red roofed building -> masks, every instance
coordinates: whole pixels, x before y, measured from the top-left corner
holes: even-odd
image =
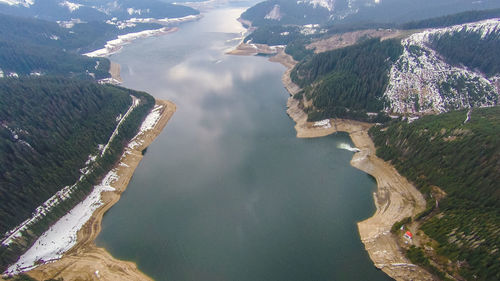
[[[404,237],[409,238],[407,239],[412,239],[413,235],[410,231],[406,231],[406,234],[405,232]]]

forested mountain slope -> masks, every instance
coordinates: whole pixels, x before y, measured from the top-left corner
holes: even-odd
[[[0,0],[0,13],[29,17],[33,17],[53,21],[68,21],[74,19],[78,19],[85,22],[96,21],[104,22],[113,18],[120,20],[128,20],[132,18],[172,18],[198,14],[199,12],[191,8],[184,6],[171,4],[156,0],[74,0],[70,1],[64,0]]]
[[[427,116],[410,124],[406,122],[398,122],[386,127],[374,127],[370,133],[377,147],[377,155],[393,164],[399,172],[413,182],[427,197],[429,209],[417,219],[421,229],[433,240],[425,243],[420,250],[434,261],[442,272],[447,271],[453,275],[459,274],[469,280],[500,280],[500,138],[500,107],[473,109],[471,113],[464,111],[456,111],[435,116]],[[425,265],[426,258],[419,261]]]
[[[342,24],[377,23],[404,23],[404,22],[421,20],[425,18],[434,17],[471,10],[480,10],[485,9],[500,8],[500,2],[493,0],[476,1],[472,0],[423,0],[416,2],[412,0],[305,0],[298,1],[277,0],[268,0],[259,3],[249,9],[241,15],[242,19],[252,22],[252,26],[280,25],[331,24],[331,25]]]
[[[273,0],[269,0],[260,3],[250,8],[241,15],[242,19],[252,22],[253,27],[254,26],[297,24],[295,25],[325,23],[329,20],[334,8],[333,6],[336,1],[331,0],[317,1],[307,0],[303,1]],[[340,2],[348,2],[346,1],[337,1]]]
[[[342,117],[366,120],[366,112],[380,112],[384,106],[382,97],[388,81],[387,73],[392,65],[403,51],[398,40],[388,40],[372,39],[353,46],[317,54],[311,58],[301,62],[292,70],[291,77],[294,82],[303,88],[302,92],[294,96],[301,101],[303,109],[308,113],[311,121],[334,117]]]
[[[439,113],[473,107],[493,106],[498,104],[500,85],[500,18],[417,32],[402,40],[394,39],[379,41],[379,39],[362,40],[356,45],[316,54],[307,57],[296,66],[291,73],[292,81],[302,87],[303,91],[294,97],[301,101],[301,106],[309,116],[310,121],[327,118],[340,117],[369,120],[366,112],[383,112],[389,114],[416,116],[432,113]]]
[[[143,120],[154,104],[154,99],[147,94],[109,85],[100,85],[90,82],[58,78],[43,77],[39,78],[0,79],[0,154],[0,218],[0,232],[3,236],[0,251],[0,272],[10,263],[56,220],[89,193],[98,179],[104,175],[121,155],[124,145],[134,136]],[[56,198],[54,206],[38,214],[45,214],[29,224],[29,231],[23,231],[23,236],[6,239],[10,231],[35,213],[35,209],[65,187],[66,192],[60,198]],[[110,141],[110,137],[124,114],[132,107],[132,99],[136,99],[133,109],[126,119],[121,123],[119,133]]]

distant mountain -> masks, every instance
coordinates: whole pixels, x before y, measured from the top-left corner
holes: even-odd
[[[330,20],[334,11],[334,0],[310,0],[298,1],[276,0],[269,0],[260,3],[245,11],[241,16],[241,18],[252,22],[252,26],[298,24],[298,25],[309,24],[317,24],[324,23]],[[347,2],[347,0],[343,0],[343,2]],[[335,7],[335,11],[339,9]]]
[[[242,19],[252,22],[252,26],[277,25],[283,25],[292,24],[296,25],[315,24],[333,24],[341,22],[346,23],[375,22],[406,22],[410,20],[416,20],[469,10],[499,8],[500,2],[493,0],[476,1],[474,0],[442,0],[438,1],[432,0],[412,1],[414,0],[300,0],[296,1],[280,0],[267,0],[256,5],[250,8],[241,15]]]
[[[119,20],[127,20],[133,18],[172,18],[198,14],[199,12],[191,8],[185,6],[172,4],[156,0],[75,0],[71,1],[63,0],[0,0],[0,13],[29,17],[34,17],[54,21],[68,21],[74,19],[78,19],[81,21],[103,21],[115,18]]]

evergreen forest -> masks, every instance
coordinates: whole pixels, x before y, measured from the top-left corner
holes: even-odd
[[[467,121],[467,111],[455,111],[436,116],[426,116],[412,123],[397,122],[385,127],[377,126],[371,129],[370,133],[377,147],[377,155],[393,164],[399,172],[415,184],[427,198],[429,208],[416,218],[425,234],[437,242],[436,253],[452,261],[460,275],[468,280],[500,280],[500,194],[500,120],[500,107],[473,109]],[[446,196],[437,203],[436,189],[444,190]],[[425,249],[426,254],[431,257],[434,253]]]
[[[92,172],[84,175],[71,199],[66,200],[44,218],[31,227],[29,231],[24,233],[22,240],[9,247],[0,246],[0,271],[15,260],[20,253],[53,223],[86,196],[101,177],[108,172],[121,155],[126,144],[136,133],[141,123],[154,104],[154,99],[147,94],[109,85],[99,85],[94,82],[54,77],[42,77],[38,78],[0,79],[0,152],[2,156],[0,160],[0,232],[5,233],[27,219],[36,208],[62,188],[76,183],[82,174],[81,169],[87,166],[90,155],[98,156],[96,161],[91,167]],[[140,99],[141,103],[120,126],[119,134],[112,141],[108,150],[101,156],[99,146],[107,143],[118,122],[117,117],[126,112],[132,101],[131,95]]]
[[[366,40],[358,44],[344,48],[317,54],[299,63],[293,70],[291,74],[292,81],[304,89],[294,97],[312,102],[312,106],[304,107],[311,122],[327,118],[349,118],[367,120],[366,112],[378,112],[382,110],[384,103],[382,97],[388,82],[388,72],[391,66],[403,52],[399,40],[389,40],[381,41],[377,38]]]
[[[470,69],[477,70],[489,77],[495,76],[500,73],[500,32],[491,32],[484,34],[478,32],[474,32],[463,29],[458,32],[435,35],[430,39],[431,43],[431,47],[444,57],[447,63],[454,65],[464,65]]]

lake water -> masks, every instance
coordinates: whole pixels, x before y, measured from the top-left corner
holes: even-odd
[[[148,92],[157,98],[173,100],[179,108],[162,133],[149,148],[121,199],[104,217],[102,231],[96,244],[107,248],[115,257],[136,262],[142,271],[157,280],[186,281],[270,281],[391,280],[373,266],[359,238],[356,222],[369,217],[374,211],[372,193],[376,187],[374,179],[349,165],[353,152],[336,148],[341,143],[352,144],[347,134],[339,134],[317,139],[296,139],[294,124],[285,112],[288,94],[280,81],[285,68],[262,57],[241,57],[224,55],[225,51],[236,45],[243,29],[236,20],[243,8],[221,8],[209,11],[201,21],[183,24],[178,32],[164,36],[138,40],[110,58],[122,65],[123,86]]]

